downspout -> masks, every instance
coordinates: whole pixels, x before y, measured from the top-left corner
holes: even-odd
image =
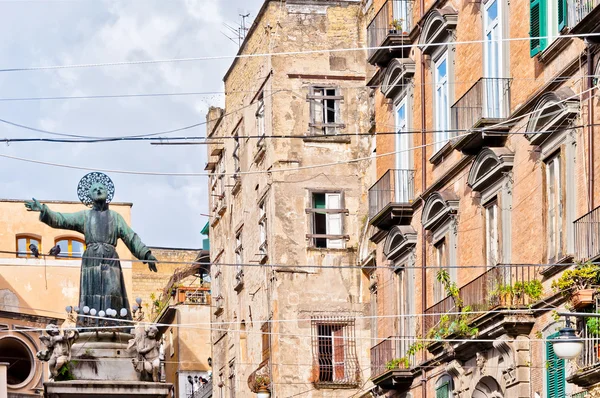
[[[588,110],[587,114],[588,134],[588,211],[594,210],[594,163],[593,159],[594,149],[594,142],[593,138],[594,128],[594,113],[592,88],[594,83],[593,80],[594,69],[593,64],[593,57],[591,47],[591,43],[585,39],[586,43],[587,81],[587,89],[589,90],[587,94]]]
[[[426,167],[427,163],[426,154],[426,119],[425,96],[425,55],[421,50],[420,75],[420,94],[421,116],[421,196],[427,188],[426,179]],[[421,225],[421,272],[422,282],[421,287],[422,316],[424,316],[427,305],[427,297],[426,288],[427,284],[426,271],[426,266],[427,262],[426,257],[425,232],[425,228]],[[421,378],[422,398],[427,398],[427,386],[426,371],[424,367],[421,371]],[[420,21],[424,16],[425,0],[420,0]],[[426,350],[422,350],[422,360],[424,363],[427,359]],[[425,326],[425,322],[422,321],[422,336],[426,336]]]

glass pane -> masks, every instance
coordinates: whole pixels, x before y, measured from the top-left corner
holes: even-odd
[[[84,244],[78,241],[72,241],[72,251],[71,255],[74,257],[82,257],[84,250]]]
[[[61,240],[56,243],[60,248],[61,250],[59,256],[61,257],[65,257],[69,255],[68,242],[68,240]]]
[[[488,24],[491,24],[498,16],[498,8],[497,1],[493,1],[488,8],[487,11]]]
[[[443,61],[438,64],[437,69],[437,73],[438,79],[441,79],[446,77],[447,75],[447,62],[445,58]]]
[[[26,238],[19,238],[17,241],[17,251],[20,253],[16,255],[19,257],[25,257],[27,256],[26,252],[28,252],[28,249],[26,243]]]

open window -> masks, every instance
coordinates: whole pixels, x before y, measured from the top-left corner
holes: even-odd
[[[316,248],[345,249],[345,240],[350,238],[343,233],[343,216],[349,212],[343,208],[343,193],[339,192],[312,192],[310,199],[310,208],[305,209],[310,216],[311,233],[307,235],[311,242],[311,246]]]
[[[320,86],[311,86],[308,98],[310,103],[310,121],[309,126],[312,135],[333,135],[338,134],[341,129],[345,127],[342,123],[341,118],[341,113],[340,108],[343,98],[338,87]]]

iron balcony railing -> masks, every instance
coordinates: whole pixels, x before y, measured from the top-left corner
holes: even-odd
[[[539,279],[538,266],[528,265],[499,265],[488,270],[481,275],[459,289],[459,296],[462,302],[463,308],[469,307],[473,318],[480,316],[482,312],[488,311],[499,306],[521,307],[531,304],[531,298],[523,292],[526,290],[524,284]],[[449,296],[425,310],[424,325],[426,333],[439,323],[442,315],[449,312],[455,313],[461,310],[455,306],[453,297]]]
[[[368,55],[369,59],[378,49],[375,47],[380,47],[388,36],[392,34],[408,34],[412,28],[412,1],[408,0],[387,0],[383,5],[367,28],[368,49]]]
[[[391,361],[402,358],[406,358],[408,361],[408,367],[409,369],[416,366],[417,362],[415,355],[407,356],[407,352],[410,346],[416,341],[416,337],[398,336],[391,336],[371,348],[370,352],[371,364],[371,379],[375,378],[390,370],[397,369],[391,366]],[[405,368],[405,364],[398,365],[403,369]]]
[[[414,180],[415,170],[409,170],[389,169],[369,190],[369,217],[370,219],[377,215],[382,209],[390,203],[411,203],[414,199]]]
[[[578,365],[582,368],[594,367],[600,364],[600,336],[597,332],[589,330],[589,328],[586,322],[586,318],[579,322],[580,337],[584,340],[584,345],[581,353],[577,359]]]
[[[488,119],[500,119],[507,118],[510,112],[510,87],[511,79],[503,78],[480,78],[451,108],[451,118],[452,128],[459,131],[469,130],[483,120]]]
[[[570,28],[574,27],[586,17],[596,7],[600,4],[600,0],[569,0],[567,6],[568,8],[567,13],[568,23]]]
[[[575,253],[577,260],[582,261],[590,260],[600,256],[600,207],[598,207],[578,219],[574,222],[575,244]]]

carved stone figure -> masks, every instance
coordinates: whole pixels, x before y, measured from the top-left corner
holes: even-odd
[[[40,336],[40,341],[48,348],[45,350],[38,351],[36,355],[38,359],[48,362],[50,371],[53,379],[57,377],[61,368],[69,362],[71,357],[71,347],[73,343],[79,336],[77,330],[71,330],[62,334],[57,325],[49,324],[46,328],[47,337],[44,335]]]
[[[85,235],[86,250],[83,255],[80,283],[79,302],[79,308],[89,307],[98,310],[116,309],[127,308],[127,318],[131,319],[130,308],[127,296],[120,262],[116,250],[116,245],[119,238],[123,241],[134,256],[141,260],[148,260],[147,264],[151,271],[156,272],[156,259],[142,242],[138,236],[127,224],[121,215],[109,209],[109,204],[114,194],[114,186],[109,177],[102,173],[94,172],[83,177],[78,186],[79,199],[92,209],[68,214],[51,211],[46,204],[41,204],[35,199],[25,202],[26,209],[40,212],[40,220],[53,228],[77,231]]]
[[[151,325],[144,331],[143,327],[136,328],[135,338],[129,341],[129,349],[135,352],[137,356],[131,360],[135,369],[140,376],[140,380],[151,380],[155,382],[159,382],[160,358],[160,348],[161,344],[158,336],[159,332],[156,326]]]

